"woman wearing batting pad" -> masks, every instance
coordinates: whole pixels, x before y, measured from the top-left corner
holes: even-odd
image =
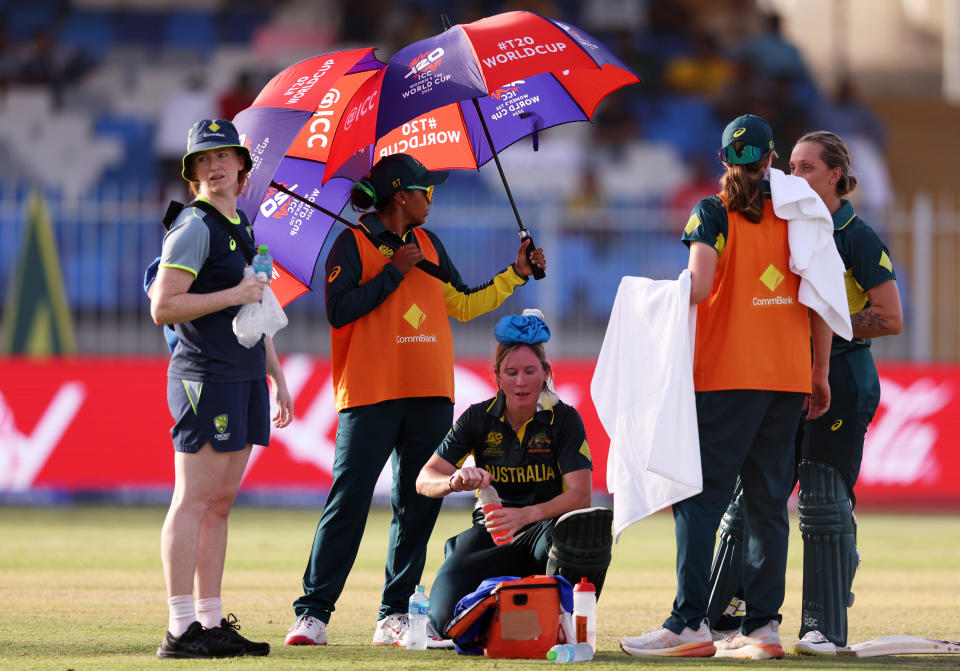
[[[161,551],[170,611],[168,630],[157,653],[160,658],[198,658],[269,654],[269,644],[251,642],[239,634],[235,617],[222,618],[220,594],[226,548],[228,517],[254,444],[268,445],[270,432],[269,376],[277,409],[273,424],[279,428],[292,422],[293,406],[271,338],[265,337],[248,349],[239,343],[231,325],[241,306],[261,300],[269,280],[245,275],[246,257],[240,242],[253,249],[252,230],[244,213],[236,209],[238,195],[245,186],[252,162],[231,121],[199,120],[190,131],[182,173],[197,200],[181,210],[164,238],[158,272],[151,293],[151,314],[156,324],[173,325],[177,336],[168,371],[167,401],[176,425],[171,429],[175,452],[175,492],[163,526]]]
[[[574,408],[562,402],[552,388],[552,371],[543,345],[550,337],[549,329],[538,313],[504,317],[494,330],[498,343],[492,368],[499,389],[496,396],[467,408],[416,478],[419,492],[438,499],[456,491],[470,491],[493,485],[502,500],[503,508],[484,513],[480,500],[473,510],[473,527],[446,541],[444,562],[438,572],[431,589],[431,617],[434,627],[443,634],[454,615],[457,603],[488,577],[559,573],[574,583],[587,576],[600,592],[610,559],[612,511],[590,507],[592,463],[582,420]],[[494,540],[501,535],[513,539],[498,546]],[[463,466],[469,456],[474,458],[474,466]]]
[[[870,349],[870,338],[900,333],[902,325],[902,312],[894,269],[887,249],[873,230],[856,215],[846,196],[857,187],[849,152],[842,139],[827,130],[804,134],[794,146],[790,159],[791,173],[806,180],[825,203],[833,218],[834,240],[846,270],[845,278],[854,339],[850,342],[835,337],[832,344],[829,379],[832,400],[827,414],[802,421],[798,438],[799,519],[804,545],[803,586],[800,639],[794,650],[799,654],[835,654],[838,647],[847,646],[847,608],[852,599],[850,591],[857,563],[854,485],[859,473],[866,431],[878,407],[880,395],[879,379]],[[715,581],[710,611],[722,612],[738,587],[742,559],[734,552],[714,558]],[[719,548],[736,544],[727,529],[722,529]],[[731,519],[742,514],[736,497],[726,516]],[[730,620],[712,621],[717,629],[728,629]]]
[[[701,493],[673,505],[676,530],[678,587],[671,614],[660,628],[620,640],[623,651],[637,656],[719,656],[761,658],[784,656],[779,634],[780,610],[784,597],[788,531],[787,501],[793,484],[794,440],[802,406],[808,401],[810,416],[820,416],[829,405],[828,369],[831,329],[822,319],[799,302],[800,277],[790,270],[787,221],[774,215],[768,180],[763,179],[774,157],[772,131],[764,119],[748,114],[731,121],[723,131],[720,158],[726,169],[721,181],[721,194],[703,200],[694,208],[682,238],[690,246],[691,303],[698,306],[693,370],[703,484]],[[740,632],[722,647],[714,645],[706,614],[709,596],[710,565],[717,528],[739,475],[743,480],[748,523],[745,531],[748,547],[744,589],[749,607]],[[815,343],[813,367],[810,356],[811,332]]]

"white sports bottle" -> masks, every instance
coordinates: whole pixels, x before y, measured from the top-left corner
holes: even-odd
[[[587,643],[595,652],[596,646],[596,587],[584,577],[574,586],[573,595],[574,606],[573,617],[577,643]]]
[[[269,280],[272,276],[273,261],[268,251],[268,245],[261,243],[258,247],[258,253],[252,258],[252,264],[255,274],[265,273],[267,279]]]
[[[589,661],[593,659],[594,651],[587,643],[578,643],[574,644],[558,644],[553,646],[546,654],[546,660],[554,662],[561,663],[583,661]]]
[[[406,650],[426,650],[426,627],[430,611],[430,603],[423,585],[417,585],[415,592],[409,599],[408,616],[409,626],[406,644]]]

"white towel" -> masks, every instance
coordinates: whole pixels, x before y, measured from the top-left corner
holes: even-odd
[[[691,280],[689,270],[684,270],[677,281],[654,281],[647,278],[625,277],[621,280],[591,385],[591,395],[601,421],[610,439],[607,469],[607,486],[614,499],[614,531],[617,538],[631,524],[667,506],[696,494],[702,490],[702,480],[693,378],[693,352],[696,312],[689,304]]]
[[[825,204],[804,179],[786,174],[772,167],[769,172],[773,209],[777,216],[788,221],[788,235],[790,251],[790,270],[801,277],[799,301],[819,314],[835,333],[848,340],[853,337],[844,278],[844,266],[836,247],[833,236],[834,228],[832,218]]]

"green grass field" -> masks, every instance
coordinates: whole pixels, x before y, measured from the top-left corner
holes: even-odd
[[[69,508],[0,508],[0,669],[116,670],[178,667],[244,669],[347,669],[528,668],[548,662],[461,657],[450,651],[413,652],[370,646],[378,606],[389,517],[382,509],[371,513],[361,551],[329,628],[330,644],[322,648],[284,647],[281,642],[294,617],[289,603],[300,593],[300,579],[317,520],[315,511],[237,508],[233,514],[223,593],[225,612],[237,613],[245,635],[272,643],[270,657],[203,661],[158,660],[154,655],[166,624],[166,603],[159,557],[159,536],[164,509],[84,506]],[[849,612],[852,644],[887,634],[904,633],[951,640],[960,639],[960,528],[954,515],[891,515],[865,512],[858,515],[863,561],[855,582],[856,604]],[[661,513],[628,529],[615,550],[598,613],[598,652],[592,668],[724,668],[749,664],[800,669],[959,668],[960,656],[928,656],[822,659],[790,655],[783,661],[743,662],[732,660],[638,660],[619,651],[618,639],[660,624],[669,609],[675,588],[672,517]],[[794,519],[784,614],[784,643],[792,646],[798,627],[801,579],[801,546]],[[442,558],[442,541],[467,525],[467,510],[444,511],[431,541],[424,579],[428,586]]]

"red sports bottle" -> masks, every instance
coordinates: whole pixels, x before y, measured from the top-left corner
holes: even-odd
[[[495,489],[492,484],[478,489],[478,497],[482,507],[482,511],[485,515],[493,511],[501,510],[503,506]],[[508,530],[491,532],[495,544],[500,545],[506,544],[512,542],[513,538],[512,532]]]

